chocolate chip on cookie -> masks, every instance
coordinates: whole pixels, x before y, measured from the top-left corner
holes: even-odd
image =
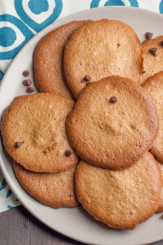
[[[66,157],[70,157],[72,154],[73,153],[69,150],[66,150],[64,154]]]
[[[109,103],[115,104],[113,103],[117,103],[117,101],[118,101],[116,96],[112,96],[109,101],[111,102]]]
[[[144,68],[142,71],[142,74],[146,73],[145,72]]]
[[[21,146],[24,142],[24,141],[20,142],[16,142],[15,146],[16,148],[20,148]]]
[[[91,80],[91,77],[89,75],[85,75],[87,76],[83,76],[85,77],[81,80],[84,81],[86,82]]]
[[[143,84],[148,78],[161,71],[163,71],[163,61],[162,63],[163,57],[163,47],[162,49],[163,36],[160,36],[153,39],[150,39],[146,40],[142,43],[143,53],[144,62],[143,65],[145,71],[146,71],[141,77],[141,84]]]
[[[162,42],[161,40],[160,45],[163,46],[163,41]]]
[[[157,56],[157,48],[155,47],[150,49],[149,48],[149,52],[155,57]]]

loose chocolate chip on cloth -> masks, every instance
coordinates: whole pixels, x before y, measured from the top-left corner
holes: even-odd
[[[24,69],[23,74],[24,77],[28,77],[30,74],[31,73],[27,70],[25,70]]]
[[[23,81],[23,85],[27,86],[31,86],[32,84],[31,80],[29,79]]]
[[[143,74],[142,75],[141,80],[141,84],[143,84],[148,78],[161,71],[163,71],[163,61],[162,63],[163,57],[163,48],[161,44],[161,43],[163,40],[163,36],[159,36],[159,37],[152,39],[151,39],[144,41],[142,45],[143,49],[143,53],[144,63],[143,62],[144,70],[147,71]]]
[[[121,170],[115,171],[99,168],[88,164],[82,161],[78,165],[75,179],[76,185],[76,192],[77,198],[87,212],[91,214],[96,220],[100,221],[113,228],[118,228],[130,230],[135,228],[138,224],[143,222],[150,218],[157,210],[159,203],[162,184],[161,174],[157,164],[152,154],[147,152],[143,156],[139,161],[129,168]]]
[[[55,94],[43,93],[34,94],[16,97],[9,107],[7,109],[4,114],[2,122],[2,134],[5,148],[12,158],[26,169],[37,172],[58,172],[66,169],[76,164],[78,159],[72,150],[68,142],[66,134],[65,125],[66,117],[71,110],[74,104],[73,100]],[[65,152],[67,149],[71,150],[71,156],[67,157],[65,156]],[[15,147],[15,143],[23,141],[25,142],[18,148]]]
[[[146,39],[152,39],[153,35],[154,34],[150,32],[146,32],[145,35]]]
[[[68,169],[64,171],[57,173],[39,173],[28,171],[18,164],[14,162],[13,165],[14,171],[16,175],[17,178],[22,186],[29,194],[42,203],[46,205],[50,206],[54,208],[67,207],[72,207],[72,208],[77,206],[77,203],[74,192],[74,183],[75,171],[76,167],[75,166]]]
[[[34,53],[34,57],[33,61],[34,65],[34,73],[35,83],[39,91],[44,92],[55,93],[69,98],[73,97],[67,85],[63,72],[63,68],[62,59],[64,46],[67,41],[73,32],[82,25],[88,21],[74,21],[59,27],[49,33],[40,40],[37,45]]]
[[[105,19],[97,21],[92,21],[87,23],[74,32],[68,41],[65,46],[64,57],[64,70],[67,81],[71,90],[76,98],[80,92],[87,84],[83,82],[83,78],[88,74],[91,78],[91,82],[99,80],[110,75],[117,75],[129,78],[136,82],[134,83],[140,84],[140,77],[142,73],[143,64],[142,51],[142,46],[136,34],[132,28],[126,24],[119,21]]]
[[[82,159],[90,164],[100,167],[112,169],[120,169],[128,167],[135,163],[146,151],[150,149],[158,131],[158,117],[156,109],[151,97],[142,87],[129,79],[116,76],[111,76],[87,85],[80,94],[76,103],[73,109],[68,116],[66,123],[66,127],[68,139],[71,146],[74,150]],[[116,103],[110,103],[109,101],[112,96],[118,98]]]
[[[31,86],[28,86],[26,90],[27,93],[32,93],[36,90]]]

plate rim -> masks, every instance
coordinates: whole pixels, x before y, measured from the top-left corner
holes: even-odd
[[[163,15],[154,11],[138,7],[122,6],[100,6],[102,7],[93,8],[80,11],[77,12],[58,19],[43,29],[31,38],[22,48],[17,54],[11,62],[6,71],[0,84],[0,95],[4,85],[5,79],[10,71],[14,65],[15,61],[24,51],[26,49],[30,46],[34,39],[35,39],[43,33],[48,29],[53,26],[55,28],[60,27],[58,26],[65,25],[61,23],[67,20],[69,21],[67,23],[71,21],[76,17],[86,12],[95,12],[100,10],[98,9],[107,9],[105,8],[114,9],[129,9],[132,11],[144,12],[157,16],[161,17],[163,20]],[[61,230],[57,228],[55,228],[48,224],[48,222],[42,219],[37,215],[35,214],[33,210],[28,207],[28,206],[23,200],[19,194],[14,190],[17,189],[17,188],[10,177],[9,173],[5,169],[1,154],[2,154],[0,150],[0,168],[7,183],[14,194],[21,202],[23,206],[30,213],[38,220],[45,225],[51,229],[57,232],[65,237],[67,237],[74,240],[74,241],[78,241],[83,243],[90,244],[99,245],[99,243],[95,243],[89,242],[83,239],[83,240],[78,238],[77,239],[75,235],[70,235]],[[161,241],[163,238],[163,234],[162,237],[158,240],[154,239],[141,244],[149,244],[149,242],[151,243]],[[3,143],[2,136],[0,140],[1,144],[2,149],[3,147]],[[130,243],[133,245],[141,245],[139,244],[141,243]],[[22,187],[20,184],[22,190],[25,192],[30,196]]]

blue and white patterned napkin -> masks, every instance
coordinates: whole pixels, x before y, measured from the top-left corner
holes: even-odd
[[[61,18],[79,11],[88,9],[92,8],[96,8],[100,6],[127,6],[144,8],[158,12],[163,13],[163,0],[0,0],[0,80],[2,79],[5,72],[8,66],[12,60],[22,47],[36,34],[44,28],[59,18]],[[9,188],[0,171],[0,212],[7,210],[20,204],[18,200],[14,196]]]

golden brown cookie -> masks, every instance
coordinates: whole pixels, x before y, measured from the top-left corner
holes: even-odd
[[[88,84],[86,88],[84,88],[78,98],[77,102],[68,117],[66,124],[67,135],[71,146],[80,157],[83,160],[93,165],[100,167],[112,169],[122,169],[130,166],[138,160],[146,151],[150,149],[158,131],[158,118],[156,109],[149,94],[140,86],[128,79],[116,76],[111,76],[97,82]]]
[[[78,200],[82,205],[95,219],[100,221],[113,228],[134,229],[136,225],[145,221],[153,215],[157,209],[159,203],[162,184],[161,174],[157,164],[151,153],[145,153],[143,157],[131,167],[123,170],[113,171],[92,166],[81,161],[76,172],[76,194]]]
[[[144,73],[142,74],[141,83],[142,84],[150,77],[157,73],[161,71],[163,71],[163,65],[162,61],[163,57],[163,36],[159,36],[159,37],[153,39],[149,39],[143,42],[142,46],[143,48],[143,52],[144,64],[143,62],[144,69]]]
[[[163,212],[163,187],[162,189],[160,199],[159,205],[157,211],[158,212]],[[163,164],[162,164],[158,162],[158,165],[161,171],[162,180],[163,182]]]
[[[70,88],[76,98],[80,92],[86,85],[87,81],[96,81],[102,78],[106,77],[110,75],[118,75],[124,77],[130,78],[138,84],[140,83],[140,78],[142,71],[143,62],[142,53],[142,47],[140,41],[132,28],[126,24],[119,21],[104,19],[102,20],[89,22],[79,28],[70,38],[67,43],[65,47],[64,58],[64,69],[66,78]]]
[[[149,78],[144,84],[143,87],[151,96],[154,102],[158,112],[159,120],[159,130],[156,138],[152,146],[151,151],[157,158],[162,164],[163,162],[163,71],[162,71]]]
[[[57,173],[50,173],[52,174],[44,173],[38,173],[29,171],[25,169],[15,162],[13,164],[14,171],[16,175],[17,178],[22,186],[29,194],[42,203],[46,205],[50,206],[54,208],[67,207],[76,207],[77,203],[74,192],[74,178],[76,167],[72,167],[67,170]]]
[[[78,160],[77,156],[75,155],[70,146],[67,139],[65,127],[65,121],[68,114],[71,110],[74,104],[73,100],[55,94],[45,93],[38,93],[40,94],[35,94],[16,97],[14,100],[4,113],[2,124],[2,133],[5,147],[7,151],[13,159],[27,169],[36,172],[58,172],[66,169],[76,164]]]
[[[49,33],[40,40],[37,45],[35,50],[33,59],[34,69],[34,73],[35,83],[40,92],[44,92],[55,93],[69,98],[73,97],[68,87],[63,74],[62,59],[62,55],[64,46],[67,40],[74,31],[87,21],[74,21],[59,27]]]

